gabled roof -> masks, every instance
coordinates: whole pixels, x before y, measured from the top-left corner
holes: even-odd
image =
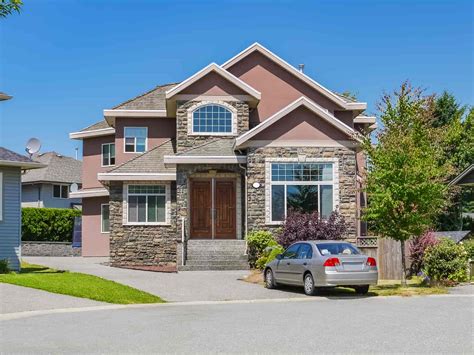
[[[366,110],[367,104],[363,102],[355,102],[331,91],[297,69],[275,54],[260,44],[259,43],[255,43],[250,46],[224,63],[221,67],[226,70],[252,53],[256,51],[262,54],[271,60],[276,63],[295,76],[343,108],[349,110]]]
[[[176,171],[175,167],[165,166],[164,161],[164,155],[174,155],[176,150],[175,144],[175,140],[168,140],[163,143],[144,153],[110,170],[106,173],[98,173],[98,179],[103,181],[114,180],[175,180],[176,176]]]
[[[212,63],[207,66],[196,73],[184,81],[172,88],[166,91],[166,100],[174,96],[211,72],[215,72],[256,99],[260,100],[261,96],[260,92],[259,92],[229,72],[223,69],[215,63]]]
[[[237,153],[234,148],[235,146],[235,139],[221,138],[217,138],[184,151],[172,156],[165,156],[165,164],[188,163],[246,163],[246,156]]]
[[[72,139],[79,139],[95,137],[102,136],[111,135],[115,134],[115,129],[108,124],[104,119],[87,127],[77,132],[73,132],[68,135]]]
[[[19,167],[23,169],[32,169],[41,168],[46,165],[36,162],[25,156],[19,154],[3,147],[0,147],[0,166],[8,166]]]
[[[146,92],[133,98],[119,104],[112,108],[112,110],[119,110],[117,109],[126,110],[166,110],[166,100],[165,96],[166,92],[179,84],[180,83],[169,83],[167,84],[159,85],[153,89]]]
[[[472,231],[468,230],[466,231],[445,231],[435,232],[433,233],[436,238],[441,238],[443,237],[448,238],[458,243],[460,242],[468,236],[471,232]]]
[[[471,184],[472,186],[472,182],[463,182],[462,180],[472,172],[474,171],[474,164],[471,164],[470,166],[463,171],[448,184],[451,185],[461,185],[465,184],[466,185]]]
[[[53,151],[33,156],[33,161],[44,164],[42,168],[26,172],[22,177],[22,183],[50,182],[65,183],[82,183],[82,162],[71,157],[61,155]]]
[[[303,96],[282,109],[266,120],[262,122],[236,139],[236,147],[239,147],[256,135],[266,129],[279,120],[284,117],[297,108],[303,106],[310,110],[343,132],[355,139],[357,134],[355,130],[338,119],[327,110],[314,102]]]

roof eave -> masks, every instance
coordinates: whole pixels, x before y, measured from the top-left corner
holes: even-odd
[[[85,138],[90,138],[104,136],[111,135],[115,134],[115,130],[112,126],[107,128],[94,130],[86,131],[73,132],[69,134],[69,138],[72,139],[81,140]]]
[[[171,155],[173,156],[167,155],[169,156],[164,155],[164,163],[167,164],[245,164],[247,161],[247,156],[179,156]]]
[[[97,177],[99,181],[176,181],[176,172],[158,173],[129,173],[123,172],[125,173],[98,173]]]
[[[0,166],[17,167],[18,167],[24,170],[31,169],[43,168],[47,166],[47,165],[41,163],[33,162],[18,162],[12,161],[0,160]]]

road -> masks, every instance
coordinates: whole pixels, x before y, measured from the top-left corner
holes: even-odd
[[[452,354],[473,352],[473,295],[445,295],[424,297],[383,297],[348,299],[311,298],[291,300],[272,300],[173,304],[105,309],[66,311],[62,314],[55,311],[46,311],[41,315],[30,316],[26,313],[17,319],[7,319],[5,314],[0,326],[1,353],[225,353],[396,353],[447,353]]]

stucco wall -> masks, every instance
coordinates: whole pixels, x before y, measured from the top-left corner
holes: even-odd
[[[101,204],[105,204],[108,203],[108,197],[96,197],[92,198],[84,198],[82,208],[82,256],[109,256],[109,233],[101,233]]]
[[[181,95],[185,94],[190,95],[211,95],[215,96],[230,95],[248,95],[247,93],[230,82],[215,72],[212,72],[207,75],[191,85],[180,92]]]
[[[105,172],[113,167],[102,167],[102,144],[115,142],[115,135],[110,135],[106,136],[83,139],[83,165],[82,184],[83,189],[94,188],[103,188],[102,184],[97,179],[97,174],[101,172]]]

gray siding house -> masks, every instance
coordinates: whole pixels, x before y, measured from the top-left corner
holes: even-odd
[[[55,152],[45,152],[47,153],[37,154],[32,157],[34,161],[44,164],[44,168],[27,171],[22,177],[22,207],[72,208],[78,208],[81,204],[81,198],[70,198],[69,194],[71,185],[75,183],[81,188],[82,176],[82,162],[73,158],[65,156]]]
[[[22,170],[33,169],[44,167],[41,163],[35,162],[28,158],[4,148],[0,146],[0,259],[8,259],[10,268],[18,271],[20,267],[21,246],[21,180]]]

